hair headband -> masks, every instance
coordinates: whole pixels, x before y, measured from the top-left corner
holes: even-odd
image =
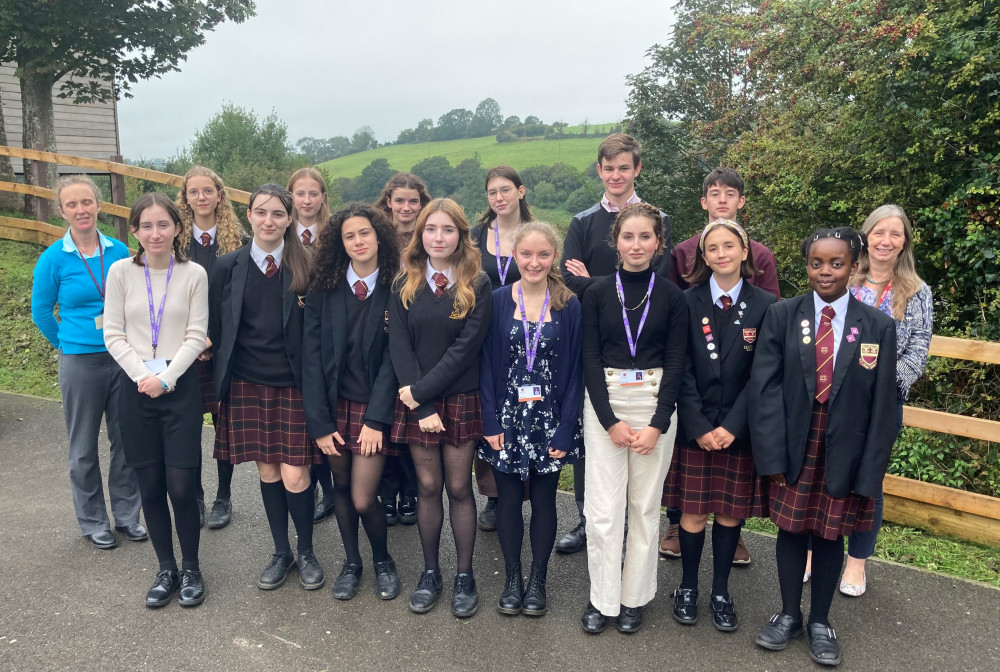
[[[744,248],[749,248],[749,243],[747,235],[740,225],[734,221],[727,219],[719,218],[709,223],[704,229],[699,240],[699,249],[704,252],[705,239],[708,233],[714,228],[721,225],[736,233],[740,238]]]

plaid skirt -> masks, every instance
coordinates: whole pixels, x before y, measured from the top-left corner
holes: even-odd
[[[461,443],[480,439],[483,435],[479,390],[458,394],[433,402],[445,430],[439,433],[428,433],[420,430],[416,412],[410,410],[397,398],[394,423],[391,433],[391,441],[430,448],[436,448],[446,445],[457,446]]]
[[[275,387],[234,379],[230,381],[228,391],[220,405],[214,451],[214,458],[237,464],[250,461],[258,461],[271,464],[283,463],[294,466],[304,466],[324,463],[322,454],[307,432],[301,392],[297,387]]]
[[[740,519],[767,516],[767,480],[756,476],[752,454],[747,447],[738,445],[719,451],[704,451],[693,441],[689,443],[680,443],[676,446],[667,480],[668,484],[666,506],[678,508],[684,513],[704,515],[714,513]]]
[[[871,530],[874,522],[875,499],[852,493],[837,499],[825,490],[825,435],[828,419],[827,405],[814,402],[811,424],[803,466],[797,482],[793,485],[781,486],[771,482],[769,486],[769,500],[770,518],[779,528],[792,533],[810,532],[829,540],[858,531]]]
[[[360,454],[360,446],[357,442],[364,424],[364,419],[367,408],[367,403],[348,400],[341,397],[337,399],[336,420],[337,430],[347,446],[353,454]],[[382,448],[378,453],[390,456],[399,456],[398,444],[394,444],[389,441],[389,432],[383,432]]]
[[[219,404],[215,397],[214,358],[206,361],[196,360],[195,364],[198,374],[202,414],[206,413],[219,414]]]

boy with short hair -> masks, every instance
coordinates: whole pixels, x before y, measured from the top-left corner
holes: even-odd
[[[564,243],[562,269],[565,282],[580,299],[595,278],[614,273],[618,267],[616,248],[610,238],[612,225],[619,211],[627,205],[641,201],[635,190],[635,181],[641,171],[641,144],[631,135],[616,133],[607,137],[598,148],[597,170],[606,190],[599,203],[572,218]],[[574,466],[574,491],[580,515],[580,524],[556,543],[556,550],[561,553],[574,553],[586,548],[586,520],[583,513],[585,461],[581,460]],[[660,211],[664,226],[665,252],[654,258],[652,264],[655,273],[670,280],[672,236],[669,216]]]

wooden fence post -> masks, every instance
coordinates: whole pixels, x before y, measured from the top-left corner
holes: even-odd
[[[47,183],[47,172],[45,163],[34,159],[31,163],[34,185],[39,187],[46,188],[50,186]],[[48,199],[40,197],[34,197],[36,220],[49,223],[49,214],[50,208]],[[37,141],[32,148],[37,151],[44,151],[43,145]]]
[[[117,205],[126,207],[125,184],[125,180],[122,174],[110,172],[111,192],[112,202]],[[127,245],[128,243],[128,232],[127,221],[124,217],[114,216],[114,222],[115,234],[118,239]],[[110,161],[117,163],[122,163],[123,159],[121,155],[110,155]]]

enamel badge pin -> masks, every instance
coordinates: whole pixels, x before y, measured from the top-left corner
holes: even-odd
[[[756,328],[743,328],[743,337],[744,341],[748,343],[752,343],[756,340],[757,332]]]
[[[869,370],[876,368],[879,349],[879,344],[872,344],[860,343],[860,358],[859,363],[865,368]]]

